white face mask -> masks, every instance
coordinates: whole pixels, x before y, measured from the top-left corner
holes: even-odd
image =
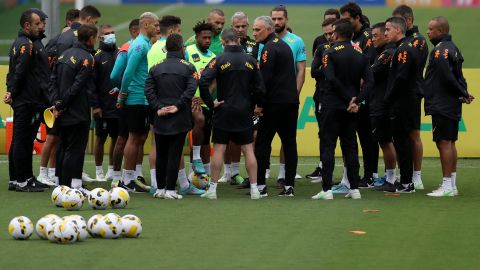
[[[104,43],[109,44],[115,44],[116,42],[116,37],[114,33],[106,35],[104,37]]]

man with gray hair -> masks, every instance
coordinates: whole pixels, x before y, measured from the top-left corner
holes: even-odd
[[[277,132],[284,146],[286,171],[285,180],[285,184],[283,189],[279,196],[283,196],[294,197],[294,180],[296,172],[298,157],[296,139],[296,131],[298,114],[299,98],[297,88],[295,68],[293,55],[289,45],[276,36],[275,32],[274,24],[271,18],[267,16],[261,16],[255,19],[253,30],[253,34],[257,42],[261,42],[264,46],[261,52],[260,67],[264,79],[266,91],[266,96],[264,100],[257,103],[255,114],[262,117],[259,124],[255,147],[255,152],[258,163],[258,171],[257,176],[258,188],[262,195],[266,197],[267,193],[265,182],[265,175],[271,150],[271,143]]]
[[[385,31],[385,36],[388,43],[392,44],[396,44],[397,48],[394,53],[388,78],[387,89],[385,95],[385,104],[389,111],[391,125],[394,144],[401,173],[400,184],[386,182],[380,189],[387,192],[396,192],[411,193],[415,192],[415,188],[412,182],[413,170],[412,140],[409,135],[414,128],[414,120],[415,116],[411,106],[415,104],[418,72],[418,59],[415,49],[405,36],[406,30],[406,23],[404,19],[399,17],[392,17],[386,20]]]
[[[241,153],[241,150],[239,146],[231,142],[227,147],[225,153],[224,174],[218,182],[226,182],[228,181],[232,184],[241,184],[241,187],[245,188],[249,188],[249,180],[243,178],[239,173]],[[258,50],[259,48],[258,43],[253,40],[247,35],[249,24],[248,17],[243,11],[235,12],[231,19],[232,27],[235,31],[240,39],[240,43],[245,53],[251,56],[255,59],[258,59]]]
[[[129,191],[138,192],[148,192],[149,188],[142,183],[139,179],[135,179],[135,170],[141,169],[136,164],[139,147],[143,146],[148,135],[150,128],[149,122],[150,115],[147,101],[144,94],[145,83],[148,73],[148,68],[147,55],[152,46],[150,40],[157,35],[155,24],[158,24],[158,16],[151,12],[144,12],[139,19],[140,33],[135,40],[131,43],[128,53],[127,65],[123,75],[120,92],[117,102],[121,108],[125,105],[126,121],[129,134],[124,151],[124,172],[122,176],[122,181],[119,186],[125,188]]]

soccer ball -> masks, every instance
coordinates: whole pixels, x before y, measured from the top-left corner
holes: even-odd
[[[70,188],[62,185],[63,186],[58,186],[52,191],[51,198],[52,203],[58,207],[62,207],[62,203],[63,193],[64,195],[67,190],[70,190]]]
[[[199,176],[193,172],[191,174],[190,172],[189,178],[190,182],[196,187],[200,189],[206,189],[209,185],[209,179],[208,175],[204,174]]]
[[[62,207],[68,210],[78,210],[82,207],[84,198],[83,194],[79,191],[75,189],[68,189],[64,194],[62,198]]]
[[[113,208],[124,208],[128,205],[130,197],[128,193],[125,189],[118,187],[117,187],[110,190],[110,206]]]
[[[78,232],[79,232],[77,241],[82,241],[86,239],[88,235],[87,226],[87,224],[85,220],[82,216],[78,215],[71,215],[64,218],[65,219],[72,222],[77,226]]]
[[[134,238],[138,237],[141,234],[142,230],[142,225],[141,221],[137,216],[128,214],[122,217],[123,232],[122,233],[125,237]]]
[[[88,197],[88,201],[89,205],[93,207],[94,209],[101,210],[106,209],[109,203],[110,199],[110,193],[106,190],[102,188],[94,188],[90,193]]]
[[[93,216],[88,220],[87,225],[87,229],[89,233],[92,237],[99,237],[100,225],[99,227],[100,222],[103,218],[103,216],[99,214]]]
[[[36,224],[35,227],[36,232],[40,239],[45,240],[47,239],[46,229],[48,221],[49,223],[49,218],[47,217],[43,217],[39,219]]]
[[[32,221],[27,217],[23,216],[19,216],[12,219],[9,224],[8,229],[9,234],[15,239],[23,240],[27,240],[32,235],[34,228]]]
[[[57,243],[73,243],[77,241],[79,233],[78,227],[77,226],[74,222],[67,219],[63,219],[63,220],[55,225],[54,230],[54,238]]]
[[[122,234],[123,229],[122,218],[119,216],[115,214],[109,214],[105,216],[102,219],[99,224],[100,229],[99,234],[102,238],[115,239],[121,236]]]
[[[63,219],[55,215],[51,215],[51,214],[44,217],[45,219],[46,217],[48,222],[46,224],[45,231],[46,237],[49,241],[54,242],[56,241],[54,233],[55,226],[59,223],[63,221]]]

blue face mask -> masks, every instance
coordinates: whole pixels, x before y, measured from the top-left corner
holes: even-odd
[[[110,34],[104,36],[104,41],[102,41],[106,44],[115,44],[116,42],[116,37],[114,33]]]

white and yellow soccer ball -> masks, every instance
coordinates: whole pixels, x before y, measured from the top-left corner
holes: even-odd
[[[103,217],[99,224],[100,228],[99,234],[101,238],[114,239],[119,238],[122,234],[123,229],[122,218],[119,216],[115,214],[110,213]]]
[[[91,217],[90,218],[87,223],[87,230],[89,234],[93,237],[99,237],[100,228],[100,224],[103,218],[103,216],[99,214],[98,214]]]
[[[8,231],[11,236],[15,239],[21,240],[25,240],[29,239],[32,234],[33,234],[34,226],[32,222],[28,217],[22,216],[17,216],[19,217],[14,217],[10,222],[8,226]]]
[[[191,183],[196,187],[200,189],[206,189],[209,185],[209,179],[208,175],[204,174],[199,176],[193,172],[191,173],[190,173],[189,177],[188,177]]]
[[[82,208],[83,202],[85,198],[81,192],[75,189],[70,189],[66,191],[62,197],[62,207],[68,210],[78,210]]]
[[[51,214],[48,215],[43,218],[47,218],[48,222],[46,223],[45,232],[47,239],[52,242],[56,242],[55,236],[54,233],[55,226],[59,223],[63,221],[63,219],[55,215]]]
[[[110,192],[102,188],[94,188],[90,193],[88,197],[88,202],[91,207],[95,209],[100,210],[106,209],[109,204],[110,200]]]
[[[128,205],[130,198],[129,194],[128,194],[127,190],[124,189],[119,187],[115,187],[110,190],[110,206],[113,208],[124,208]]]
[[[125,215],[122,217],[123,233],[122,231],[123,236],[130,238],[136,238],[141,234],[142,230],[142,224],[141,219],[134,215],[128,214],[129,215]]]
[[[69,190],[71,189],[67,186],[66,186],[60,185],[62,186],[57,186],[52,192],[51,197],[51,201],[54,205],[58,207],[62,207],[63,196],[67,190]]]
[[[82,216],[78,215],[70,215],[63,218],[65,219],[72,222],[76,225],[78,230],[78,234],[77,241],[82,241],[86,239],[88,235],[87,226],[87,224],[85,220]]]
[[[50,222],[50,218],[46,217],[41,217],[37,222],[35,226],[35,230],[40,239],[45,240],[47,239],[47,223]]]
[[[63,219],[63,220],[55,225],[54,230],[54,236],[55,242],[65,244],[69,243],[73,243],[77,241],[79,233],[77,225],[74,222],[67,219]]]

